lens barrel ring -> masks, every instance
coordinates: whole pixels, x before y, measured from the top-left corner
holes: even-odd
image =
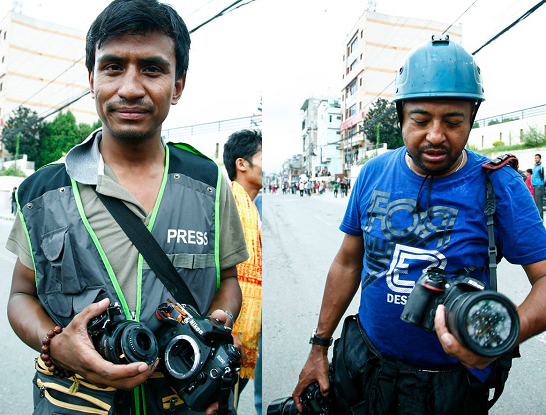
[[[454,334],[462,344],[476,354],[487,357],[494,357],[499,356],[513,348],[519,334],[519,317],[513,303],[504,295],[494,291],[486,290],[478,292],[464,293],[446,304],[446,323],[449,331]],[[497,336],[491,342],[491,344],[486,344],[493,336]],[[506,324],[510,324],[510,329],[506,330]],[[501,329],[505,333],[498,333]]]

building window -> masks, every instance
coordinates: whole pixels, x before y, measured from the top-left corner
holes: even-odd
[[[341,116],[339,114],[337,117],[337,120],[341,120]]]
[[[345,55],[343,55],[343,61],[345,61]]]
[[[0,83],[0,91],[2,91],[3,87],[3,83]]]
[[[329,115],[329,121],[331,124],[332,120],[332,115]]]
[[[351,117],[356,114],[356,104],[353,104],[349,109],[349,117]]]
[[[362,110],[362,102],[359,102],[359,110]]]
[[[351,40],[349,48],[349,55],[351,55],[356,50],[358,43],[358,39],[356,36]]]
[[[360,35],[361,39],[363,36],[363,30],[361,30]]]
[[[5,60],[5,56],[3,56],[1,61],[3,64]]]
[[[362,60],[363,56],[363,54],[360,54],[360,60]]]
[[[359,82],[361,87],[362,85],[362,78],[361,77]]]
[[[3,38],[4,38],[5,41],[7,35],[7,31],[5,31],[4,34]]]
[[[356,66],[357,60],[355,59],[351,64],[349,70],[350,71],[352,71],[355,66]]]
[[[357,87],[356,86],[356,80],[354,80],[349,86],[349,92],[351,96],[355,94],[356,92]]]

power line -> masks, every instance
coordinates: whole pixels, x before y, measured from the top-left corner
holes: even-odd
[[[60,106],[59,108],[53,109],[47,114],[36,117],[31,118],[31,120],[18,128],[17,130],[11,131],[11,134],[4,135],[4,134],[0,137],[0,141],[4,142],[6,138],[10,138],[15,135],[22,131],[24,128],[28,128],[42,121],[46,118],[58,112],[72,104],[90,93],[90,90],[87,90],[79,96],[71,100],[67,103]],[[244,0],[237,0],[211,18],[194,28],[188,31],[190,34],[196,31],[207,24],[216,19],[226,14],[231,11],[253,2],[254,0],[250,0],[245,3],[240,5],[234,9],[230,10],[232,7],[242,2]],[[58,75],[55,79],[62,75],[66,70],[64,72]],[[47,85],[42,88],[39,92],[44,89]],[[78,61],[82,59],[81,57]]]
[[[545,3],[546,3],[546,0],[542,0],[537,4],[530,9],[517,19],[511,24],[497,34],[471,54],[474,55],[505,33],[517,24],[522,21],[529,16]]]
[[[446,28],[442,34],[444,34],[461,18],[475,3],[479,0],[474,0],[474,1],[459,17],[452,23]]]
[[[189,31],[190,34],[196,31],[200,28],[209,23],[217,18],[221,17],[224,13],[237,4],[242,2],[244,0],[236,0],[236,1],[225,8],[217,14],[204,22],[193,29]]]

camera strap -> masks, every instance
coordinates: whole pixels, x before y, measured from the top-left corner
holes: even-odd
[[[199,309],[196,302],[187,285],[165,253],[151,233],[141,220],[119,199],[108,196],[98,193],[95,188],[95,192],[104,205],[146,261],[149,266],[178,303],[192,305],[197,311]]]
[[[494,214],[496,210],[496,203],[495,194],[492,182],[490,178],[490,173],[493,171],[498,170],[507,165],[509,165],[517,172],[519,164],[518,160],[514,155],[508,154],[504,154],[482,165],[482,168],[486,169],[486,196],[484,210],[487,219],[488,237],[489,264],[490,282],[490,289],[497,292],[497,257],[498,251],[495,243],[494,230]]]

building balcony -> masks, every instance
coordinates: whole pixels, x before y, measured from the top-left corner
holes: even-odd
[[[362,112],[357,112],[357,113],[349,118],[344,122],[342,123],[340,127],[340,131],[343,131],[350,128],[354,126],[362,121],[364,117],[364,113]]]

